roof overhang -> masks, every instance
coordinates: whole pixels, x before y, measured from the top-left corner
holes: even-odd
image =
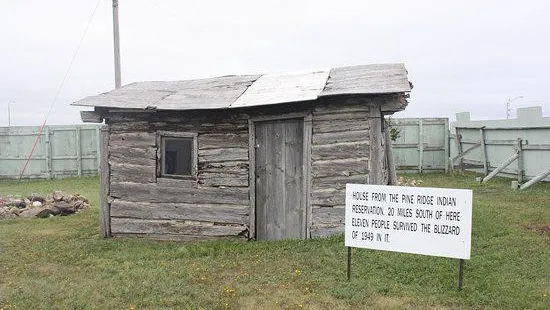
[[[94,96],[87,97],[74,103],[75,106],[94,107],[99,109],[174,110],[197,110],[241,108],[262,106],[282,103],[310,101],[324,97],[346,95],[364,95],[403,94],[411,91],[411,87],[404,64],[375,64],[335,68],[307,72],[276,74],[226,76],[204,79],[176,81],[156,81],[132,83],[111,91]],[[93,114],[92,119],[98,116]]]

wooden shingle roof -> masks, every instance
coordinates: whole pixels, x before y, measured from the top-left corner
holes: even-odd
[[[358,95],[402,93],[410,92],[411,86],[407,78],[407,72],[403,64],[376,64],[344,67],[301,73],[226,76],[204,79],[177,81],[155,82],[140,82],[129,84],[117,89],[99,95],[87,97],[72,104],[79,106],[109,108],[175,110],[223,109],[258,106],[290,102],[296,102],[314,100],[321,97],[341,95]]]

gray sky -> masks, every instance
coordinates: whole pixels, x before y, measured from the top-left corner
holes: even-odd
[[[395,117],[453,117],[456,112],[471,111],[473,119],[505,118],[507,100],[523,95],[511,103],[512,107],[542,106],[544,115],[550,116],[550,101],[547,97],[550,79],[550,0],[498,1],[366,1],[283,0],[225,1],[120,0],[122,83],[150,80],[178,80],[236,74],[287,72],[371,63],[405,62],[414,86],[407,110],[399,113]],[[8,102],[11,108],[11,125],[41,125],[46,116],[98,0],[0,0],[0,126],[8,126]],[[73,101],[110,90],[114,87],[111,0],[100,0],[98,8],[48,120],[48,124],[65,124],[80,123],[79,108],[69,106]]]

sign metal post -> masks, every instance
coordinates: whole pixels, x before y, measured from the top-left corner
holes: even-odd
[[[460,292],[462,290],[463,280],[463,269],[464,261],[463,259],[459,259],[459,267],[458,284],[458,291]]]
[[[352,251],[352,247],[347,247],[347,280],[350,281],[351,273],[351,261]]]

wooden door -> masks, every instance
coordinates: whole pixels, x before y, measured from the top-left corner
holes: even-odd
[[[303,132],[304,126],[302,118],[260,122],[255,122],[255,165],[256,221],[256,239],[261,240],[301,239],[305,237],[305,206],[303,188],[304,181],[303,156]]]

